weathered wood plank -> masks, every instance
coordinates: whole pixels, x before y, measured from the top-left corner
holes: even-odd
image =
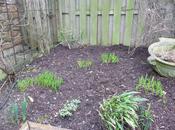
[[[96,0],[91,0],[91,45],[96,45],[97,41],[97,9],[98,1]]]
[[[109,12],[110,8],[110,1],[108,0],[104,0],[103,3],[102,18],[102,22],[103,26],[102,31],[102,45],[108,45],[109,41],[109,14],[110,10]]]
[[[126,23],[125,27],[126,29],[125,30],[124,45],[129,46],[131,41],[132,31],[133,20],[134,6],[134,0],[129,0],[127,1],[127,5],[126,12],[127,12],[126,17]]]
[[[114,0],[114,25],[113,29],[114,27],[113,32],[113,44],[119,44],[120,40],[120,27],[121,23],[120,25],[121,21],[121,14],[122,0]]]

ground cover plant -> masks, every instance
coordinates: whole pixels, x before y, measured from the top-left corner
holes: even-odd
[[[78,60],[77,63],[79,68],[83,69],[84,68],[88,68],[92,66],[93,62],[90,60]]]
[[[126,127],[132,128],[134,129],[138,127],[138,122],[139,118],[137,113],[139,106],[140,103],[146,101],[148,100],[135,95],[139,93],[137,92],[125,92],[119,95],[115,95],[108,99],[104,101],[103,102],[100,106],[100,115],[106,126],[107,130],[124,130],[128,128]]]
[[[136,89],[137,91],[143,89],[146,93],[151,92],[157,96],[161,97],[162,98],[166,97],[165,96],[165,91],[163,90],[163,86],[161,82],[158,80],[156,80],[153,76],[152,78],[148,77],[148,75],[144,76],[142,76],[140,77],[136,86]]]
[[[28,78],[21,80],[18,81],[18,87],[19,91],[23,92],[27,90],[27,88],[33,85],[37,85],[37,86],[49,88],[53,90],[53,91],[57,91],[59,88],[64,82],[64,80],[62,78],[58,77],[53,73],[48,71],[44,72],[40,74],[34,78]]]
[[[65,117],[69,117],[73,115],[73,111],[74,113],[78,108],[81,102],[81,101],[77,99],[72,99],[74,100],[68,101],[64,104],[63,108],[59,110],[59,113],[60,117],[65,118]]]
[[[119,62],[119,57],[116,55],[112,53],[103,53],[101,56],[101,62],[105,64],[113,63],[114,64]]]

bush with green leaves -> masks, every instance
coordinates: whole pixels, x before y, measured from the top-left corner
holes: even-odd
[[[124,130],[128,128],[133,128],[133,129],[137,128],[139,124],[138,123],[139,117],[137,113],[140,103],[141,103],[148,100],[135,95],[139,93],[137,92],[125,92],[119,95],[115,95],[108,99],[103,101],[103,102],[100,106],[100,111],[99,113],[101,118],[104,122],[107,129],[108,130]]]
[[[90,60],[78,60],[77,63],[79,68],[83,69],[84,68],[88,68],[92,66],[93,62]]]
[[[20,92],[23,92],[27,90],[27,88],[33,85],[37,85],[37,86],[49,88],[53,90],[53,91],[57,91],[64,82],[64,80],[60,77],[58,77],[53,73],[49,71],[44,71],[46,72],[42,73],[37,76],[33,78],[28,78],[21,80],[18,81],[18,85],[17,85]]]
[[[161,82],[158,80],[154,79],[154,77],[150,78],[146,75],[147,76],[142,76],[140,77],[136,86],[136,89],[137,91],[143,89],[146,93],[151,92],[157,96],[161,97],[165,97],[165,91],[163,90],[163,86]]]
[[[24,99],[21,103],[19,107],[17,103],[12,104],[10,107],[10,112],[9,110],[10,114],[9,112],[10,115],[9,115],[12,122],[13,123],[17,124],[18,125],[21,123],[25,123],[27,119],[27,111],[28,103],[26,99]]]
[[[63,108],[59,110],[59,113],[60,117],[65,118],[65,117],[69,117],[73,115],[73,111],[74,113],[78,108],[81,102],[81,101],[77,99],[74,99],[70,101],[65,102],[67,103],[65,104],[64,104]]]
[[[152,125],[154,121],[154,119],[150,109],[151,108],[149,104],[148,107],[142,106],[140,106],[138,111],[139,115],[138,113],[139,117],[139,126],[140,130],[150,130],[150,128]]]
[[[116,55],[112,53],[104,53],[101,55],[101,59],[102,63],[106,64],[110,64],[110,63],[114,64],[119,62],[119,57]]]

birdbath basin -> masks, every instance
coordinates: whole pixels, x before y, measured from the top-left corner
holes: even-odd
[[[169,38],[159,38],[160,41],[155,43],[151,44],[148,49],[150,56],[149,58],[148,56],[148,61],[153,67],[161,76],[170,77],[175,77],[175,39]]]

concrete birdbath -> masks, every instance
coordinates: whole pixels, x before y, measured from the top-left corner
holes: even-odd
[[[152,44],[153,45],[150,45],[148,49],[150,56],[149,58],[148,56],[148,61],[153,67],[161,76],[170,77],[175,77],[175,39],[167,38],[159,38],[160,41]]]

